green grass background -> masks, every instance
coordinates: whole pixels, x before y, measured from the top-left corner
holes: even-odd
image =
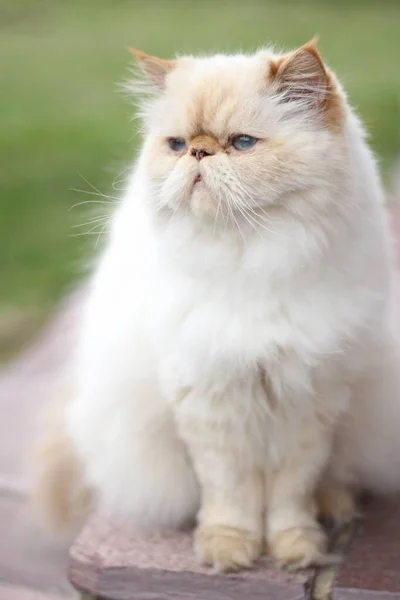
[[[138,138],[128,99],[118,92],[116,84],[126,78],[131,59],[125,49],[129,44],[165,58],[179,52],[250,50],[269,43],[282,47],[294,47],[319,34],[321,53],[340,76],[354,105],[364,119],[371,134],[371,142],[381,160],[382,168],[387,177],[399,149],[400,43],[400,1],[268,0],[184,0],[51,0],[40,2],[32,0],[0,0],[0,356],[28,336],[84,273],[89,257],[93,255],[96,236],[74,236],[80,229],[73,226],[84,222],[95,203],[70,208],[77,203],[96,198],[73,189],[93,190],[85,179],[103,193],[115,195],[112,183],[129,163],[134,153]],[[101,209],[108,209],[109,205],[97,205]]]

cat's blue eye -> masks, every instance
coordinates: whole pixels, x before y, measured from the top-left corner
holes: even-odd
[[[235,149],[239,151],[246,151],[254,147],[258,139],[251,136],[245,135],[239,135],[232,139],[232,144]]]
[[[168,143],[171,149],[175,152],[180,152],[185,149],[186,145],[185,141],[183,139],[179,138],[168,138]]]

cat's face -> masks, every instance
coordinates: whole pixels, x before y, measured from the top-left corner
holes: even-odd
[[[157,207],[173,211],[181,210],[212,219],[246,218],[258,211],[284,202],[287,195],[317,184],[327,167],[326,158],[334,155],[341,128],[343,103],[332,77],[327,71],[313,45],[308,45],[293,53],[280,57],[264,51],[252,56],[217,56],[201,59],[186,57],[173,61],[164,61],[137,53],[141,67],[158,88],[158,94],[148,106],[145,116],[148,134],[145,146],[147,173]]]

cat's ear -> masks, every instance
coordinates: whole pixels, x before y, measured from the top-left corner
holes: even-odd
[[[141,70],[144,74],[158,89],[163,90],[165,87],[165,81],[166,77],[176,66],[176,60],[166,60],[151,56],[137,49],[129,48],[129,50],[135,57]]]
[[[314,39],[287,56],[281,58],[278,62],[271,65],[271,75],[278,85],[278,90],[282,95],[284,101],[302,100],[315,106],[322,106],[326,99],[329,82],[327,73],[322,59],[317,49],[317,41]]]

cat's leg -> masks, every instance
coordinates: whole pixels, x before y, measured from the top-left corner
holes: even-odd
[[[315,496],[316,510],[319,519],[335,526],[342,526],[352,521],[352,519],[360,516],[359,504],[361,487],[355,475],[353,462],[357,445],[349,434],[351,426],[354,422],[354,407],[360,406],[360,399],[352,396],[348,411],[345,412],[336,424],[333,440],[331,453],[327,467],[319,483]]]
[[[330,454],[331,446],[331,434],[326,428],[319,426],[318,419],[311,419],[299,426],[297,433],[297,443],[292,444],[290,453],[270,478],[268,489],[268,507],[266,519],[267,538],[269,552],[281,565],[293,568],[301,568],[317,564],[326,564],[327,538],[316,518],[315,491]]]
[[[243,406],[249,406],[246,396],[242,396],[238,385],[238,390],[225,390],[221,392],[208,389],[206,394],[190,391],[176,406],[177,421],[181,435],[187,443],[201,488],[201,507],[198,517],[198,526],[195,536],[195,550],[201,562],[222,571],[231,571],[249,567],[262,551],[263,530],[264,480],[262,469],[256,466],[253,445],[255,432],[244,423]],[[239,401],[240,397],[241,413],[238,413]]]
[[[218,478],[211,478],[200,468],[203,475],[201,482],[202,492],[202,506],[198,518],[198,527],[195,534],[195,551],[201,562],[207,565],[214,566],[217,570],[228,571],[249,567],[253,562],[261,554],[263,541],[261,517],[262,505],[262,476],[261,471],[251,469],[240,471],[233,463],[226,459],[226,453],[222,450],[221,456],[214,456],[226,473],[224,481],[218,481]]]

